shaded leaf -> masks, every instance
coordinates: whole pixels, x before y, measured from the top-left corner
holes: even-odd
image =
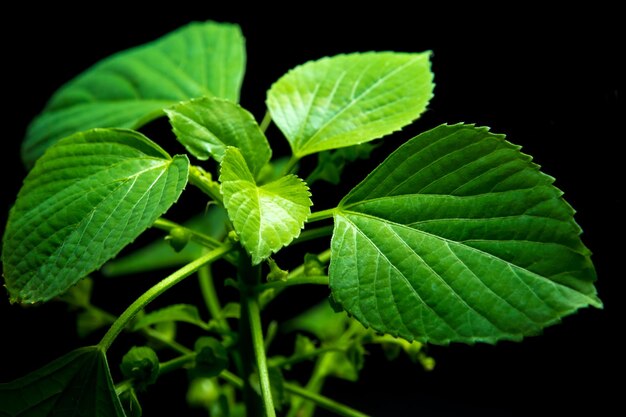
[[[220,163],[227,146],[238,147],[255,177],[271,158],[271,150],[267,139],[252,115],[247,111],[234,102],[213,97],[205,97],[177,104],[165,110],[178,140],[184,145],[191,154],[201,160],[206,160],[211,157]]]
[[[204,96],[215,96],[237,101],[245,67],[245,50],[244,39],[237,25],[206,22],[189,24],[155,41],[116,54],[99,62],[59,89],[49,101],[41,114],[30,124],[22,148],[22,159],[30,166],[53,143],[62,138],[83,130],[100,127],[111,127],[136,129],[163,114],[163,109],[183,100]]]
[[[12,301],[29,302],[45,301],[63,292],[115,255],[144,231],[177,200],[186,184],[188,175],[188,159],[184,156],[171,157],[143,135],[132,131],[112,129],[96,129],[63,139],[48,150],[28,175],[11,211],[4,236],[2,257],[5,281]]]
[[[289,141],[294,155],[299,157],[326,150],[345,147],[371,141],[400,129],[419,117],[432,96],[433,86],[433,76],[430,70],[429,53],[367,52],[323,58],[297,67],[278,80],[268,92],[267,105],[273,120]]]
[[[309,309],[283,324],[282,328],[288,332],[297,330],[306,331],[314,335],[320,340],[324,342],[336,340],[344,333],[350,320],[346,314],[336,313],[331,307],[328,301],[324,301]]]
[[[20,416],[48,416],[69,417],[76,416],[125,417],[119,400],[115,391],[104,352],[95,345],[75,350],[50,363],[42,368],[12,382],[0,384],[0,401],[3,416],[15,417]]]
[[[518,340],[527,335],[537,334],[543,328],[587,305],[601,307],[594,286],[595,274],[589,252],[579,239],[580,229],[573,219],[573,210],[561,197],[563,193],[552,185],[553,179],[539,171],[539,167],[501,136],[469,125],[444,125],[415,137],[398,149],[342,200],[335,216],[335,228],[331,245],[330,284],[334,299],[363,324],[376,330],[408,339],[443,344],[453,341],[493,343],[500,339]]]
[[[335,185],[339,184],[341,180],[341,175],[348,163],[353,162],[359,159],[369,159],[372,152],[377,146],[371,143],[364,143],[364,144],[352,146],[331,151],[324,151],[319,153],[317,165],[311,174],[306,179],[307,183],[310,185],[319,180],[323,180]]]
[[[257,264],[289,243],[299,235],[310,212],[311,201],[307,185],[300,179],[293,175],[286,176],[270,183],[258,186],[255,181],[241,153],[237,148],[228,147],[221,165],[220,181],[226,209],[242,244],[251,255],[253,264]]]

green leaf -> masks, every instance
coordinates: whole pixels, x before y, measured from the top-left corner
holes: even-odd
[[[573,210],[561,197],[563,193],[552,185],[553,179],[539,171],[539,167],[501,136],[470,125],[444,125],[415,137],[398,149],[342,200],[335,216],[335,228],[331,245],[330,284],[333,296],[346,310],[367,327],[411,340],[443,344],[455,341],[471,343],[478,341],[493,343],[503,339],[514,340],[539,333],[541,329],[588,305],[602,307],[593,285],[596,277],[589,252],[579,239],[580,229],[573,219]]]
[[[309,189],[302,180],[293,175],[286,176],[267,184],[257,186],[243,156],[237,148],[227,147],[221,166],[220,181],[226,209],[242,244],[251,255],[253,264],[257,264],[289,243],[299,235],[310,212],[311,203]]]
[[[178,140],[184,145],[191,154],[201,160],[207,160],[210,156],[220,163],[227,146],[238,147],[255,177],[271,158],[271,150],[267,139],[252,115],[247,111],[234,102],[217,98],[205,97],[178,104],[165,110]]]
[[[2,405],[2,415],[11,417],[24,416],[88,416],[111,417],[124,417],[124,413],[115,391],[104,352],[95,346],[75,350],[50,363],[42,368],[12,382],[0,384],[0,405]]]
[[[135,331],[161,322],[176,321],[190,323],[202,328],[207,329],[207,325],[200,317],[197,307],[189,304],[175,304],[149,313],[143,316],[136,321],[133,327]]]
[[[400,129],[419,117],[431,98],[434,85],[429,59],[430,53],[369,52],[360,54],[340,55],[307,63],[292,70],[276,82],[268,92],[267,105],[273,120],[287,138],[296,157],[300,157],[317,152],[359,144],[376,139]]]
[[[207,22],[189,24],[153,42],[124,51],[101,61],[59,89],[49,101],[43,111],[29,126],[22,148],[22,158],[30,166],[51,144],[64,137],[83,130],[99,127],[137,128],[162,115],[163,109],[183,100],[204,96],[217,96],[237,102],[245,68],[245,50],[244,39],[237,25]]]
[[[141,134],[132,131],[111,129],[97,129],[68,137],[49,149],[28,175],[11,211],[4,236],[2,258],[6,285],[13,301],[30,302],[45,301],[63,292],[115,255],[144,231],[177,200],[187,182],[189,161],[186,156],[171,157],[155,144]]]

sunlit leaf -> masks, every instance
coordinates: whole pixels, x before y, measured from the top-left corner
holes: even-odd
[[[417,136],[399,148],[342,200],[336,213],[329,276],[334,299],[363,324],[376,330],[408,339],[443,344],[453,341],[493,343],[500,339],[518,340],[527,335],[537,334],[545,327],[585,306],[601,307],[593,283],[596,277],[589,253],[579,238],[580,229],[573,219],[573,210],[562,198],[562,192],[552,185],[553,179],[539,171],[539,167],[501,136],[469,125],[444,125]]]

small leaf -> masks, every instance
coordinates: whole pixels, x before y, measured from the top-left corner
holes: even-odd
[[[10,417],[27,416],[75,416],[124,417],[124,412],[115,391],[104,352],[95,346],[75,350],[50,363],[42,368],[12,382],[0,384],[0,404],[2,408],[2,415]]]
[[[245,52],[244,39],[237,25],[208,22],[189,24],[155,41],[114,55],[101,61],[59,89],[50,100],[41,114],[30,124],[22,148],[22,159],[30,166],[53,142],[77,132],[99,127],[111,127],[136,129],[163,114],[163,109],[183,100],[208,95],[238,101],[240,87],[245,69]]]
[[[49,149],[28,175],[11,211],[4,236],[2,257],[5,281],[12,300],[27,303],[46,301],[62,293],[115,255],[144,231],[177,200],[186,184],[188,175],[188,159],[184,156],[171,157],[155,144],[141,134],[132,131],[111,129],[96,129],[66,138]]]
[[[237,148],[229,147],[226,151],[221,167],[220,181],[226,209],[242,244],[251,255],[253,264],[257,264],[289,243],[299,235],[310,212],[311,201],[308,188],[302,180],[293,175],[285,176],[275,181],[258,187],[241,153]]]
[[[178,304],[174,305],[171,305],[144,315],[135,322],[133,329],[135,331],[158,323],[174,321],[185,322],[195,325],[204,329],[207,329],[207,325],[200,317],[197,307],[189,304]]]
[[[360,54],[341,55],[307,63],[292,70],[276,82],[268,92],[267,105],[273,120],[289,141],[294,155],[300,157],[317,152],[359,144],[376,139],[400,129],[419,117],[432,96],[433,86],[433,76],[430,70],[429,53],[416,53],[371,52]]]
[[[90,308],[77,314],[76,325],[77,333],[80,338],[84,338],[95,331],[113,323],[115,318],[109,314],[95,308]]]
[[[537,334],[543,328],[587,305],[601,307],[593,283],[596,277],[589,252],[579,239],[580,229],[573,219],[573,210],[561,197],[563,193],[552,185],[553,179],[539,171],[538,166],[501,136],[470,125],[444,125],[415,137],[399,148],[343,199],[335,216],[335,228],[331,244],[330,285],[334,299],[363,324],[379,331],[412,340],[442,344],[454,341],[494,343],[501,339],[518,340],[524,336]]]
[[[227,100],[210,97],[205,97],[177,104],[165,110],[178,140],[184,145],[191,154],[201,160],[207,160],[210,156],[220,163],[227,146],[231,146],[239,148],[252,173],[256,176],[269,161],[271,157],[271,150],[267,139],[252,115],[247,111],[235,103]]]
[[[270,271],[267,276],[267,281],[270,282],[279,281],[283,281],[287,279],[289,272],[280,268],[274,260],[270,258],[268,262],[270,269]]]

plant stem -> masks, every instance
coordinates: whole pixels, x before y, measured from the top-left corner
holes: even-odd
[[[280,176],[285,176],[293,173],[297,164],[298,164],[300,158],[294,155],[292,155],[287,163],[286,163]]]
[[[159,364],[159,375],[167,373],[180,368],[194,361],[196,357],[196,352],[183,355],[173,359]]]
[[[210,267],[209,265],[205,265],[198,270],[198,275],[201,291],[207,308],[212,317],[219,322],[220,327],[224,330],[230,330],[228,323],[226,320],[220,318],[222,309],[219,299],[216,292]]]
[[[200,167],[191,165],[189,171],[189,182],[198,188],[206,194],[213,200],[223,206],[223,201],[219,183],[213,180],[211,174]]]
[[[320,407],[344,417],[368,417],[367,415],[343,404],[324,396],[315,393],[291,383],[285,383],[284,386],[285,390],[290,393],[301,397],[314,403]]]
[[[190,235],[192,240],[208,248],[213,249],[222,245],[221,242],[209,236],[169,220],[163,218],[159,218],[153,223],[152,227],[167,231],[170,231],[176,228],[180,228],[186,230]]]
[[[309,230],[303,231],[291,244],[295,244],[304,242],[318,238],[328,236],[332,234],[333,230],[333,225],[329,226],[325,226]]]
[[[271,113],[268,111],[267,110],[261,122],[260,127],[261,130],[264,134],[272,121]]]
[[[297,355],[287,358],[283,358],[275,360],[270,360],[271,365],[277,367],[282,367],[295,364],[301,362],[312,359],[322,354],[330,352],[341,352],[346,350],[336,347],[323,347],[321,348],[315,349],[305,354]]]
[[[222,245],[181,268],[152,287],[143,294],[124,311],[111,326],[98,345],[105,351],[108,349],[118,335],[139,312],[147,305],[157,297],[182,280],[195,272],[204,265],[213,262],[222,257],[232,249],[230,246]]]
[[[311,213],[311,214],[307,219],[306,223],[310,223],[326,219],[333,217],[333,216],[337,210],[336,206],[335,208],[332,208]]]
[[[246,310],[249,314],[250,332],[251,330],[253,348],[255,356],[261,390],[265,411],[267,417],[276,417],[270,386],[269,376],[261,323],[260,310],[257,295],[247,297],[247,306]]]
[[[297,385],[286,382],[284,384],[284,388],[287,392],[312,402],[321,407],[344,417],[369,417],[365,414],[353,409],[350,407],[328,398],[319,394],[314,393]],[[227,370],[223,370],[219,377],[230,383],[237,388],[242,389],[244,384],[242,379]]]
[[[329,281],[328,276],[324,275],[320,275],[310,276],[301,275],[290,279],[270,282],[259,285],[259,290],[263,290],[273,288],[280,289],[292,286],[308,284],[322,285],[329,286]]]

